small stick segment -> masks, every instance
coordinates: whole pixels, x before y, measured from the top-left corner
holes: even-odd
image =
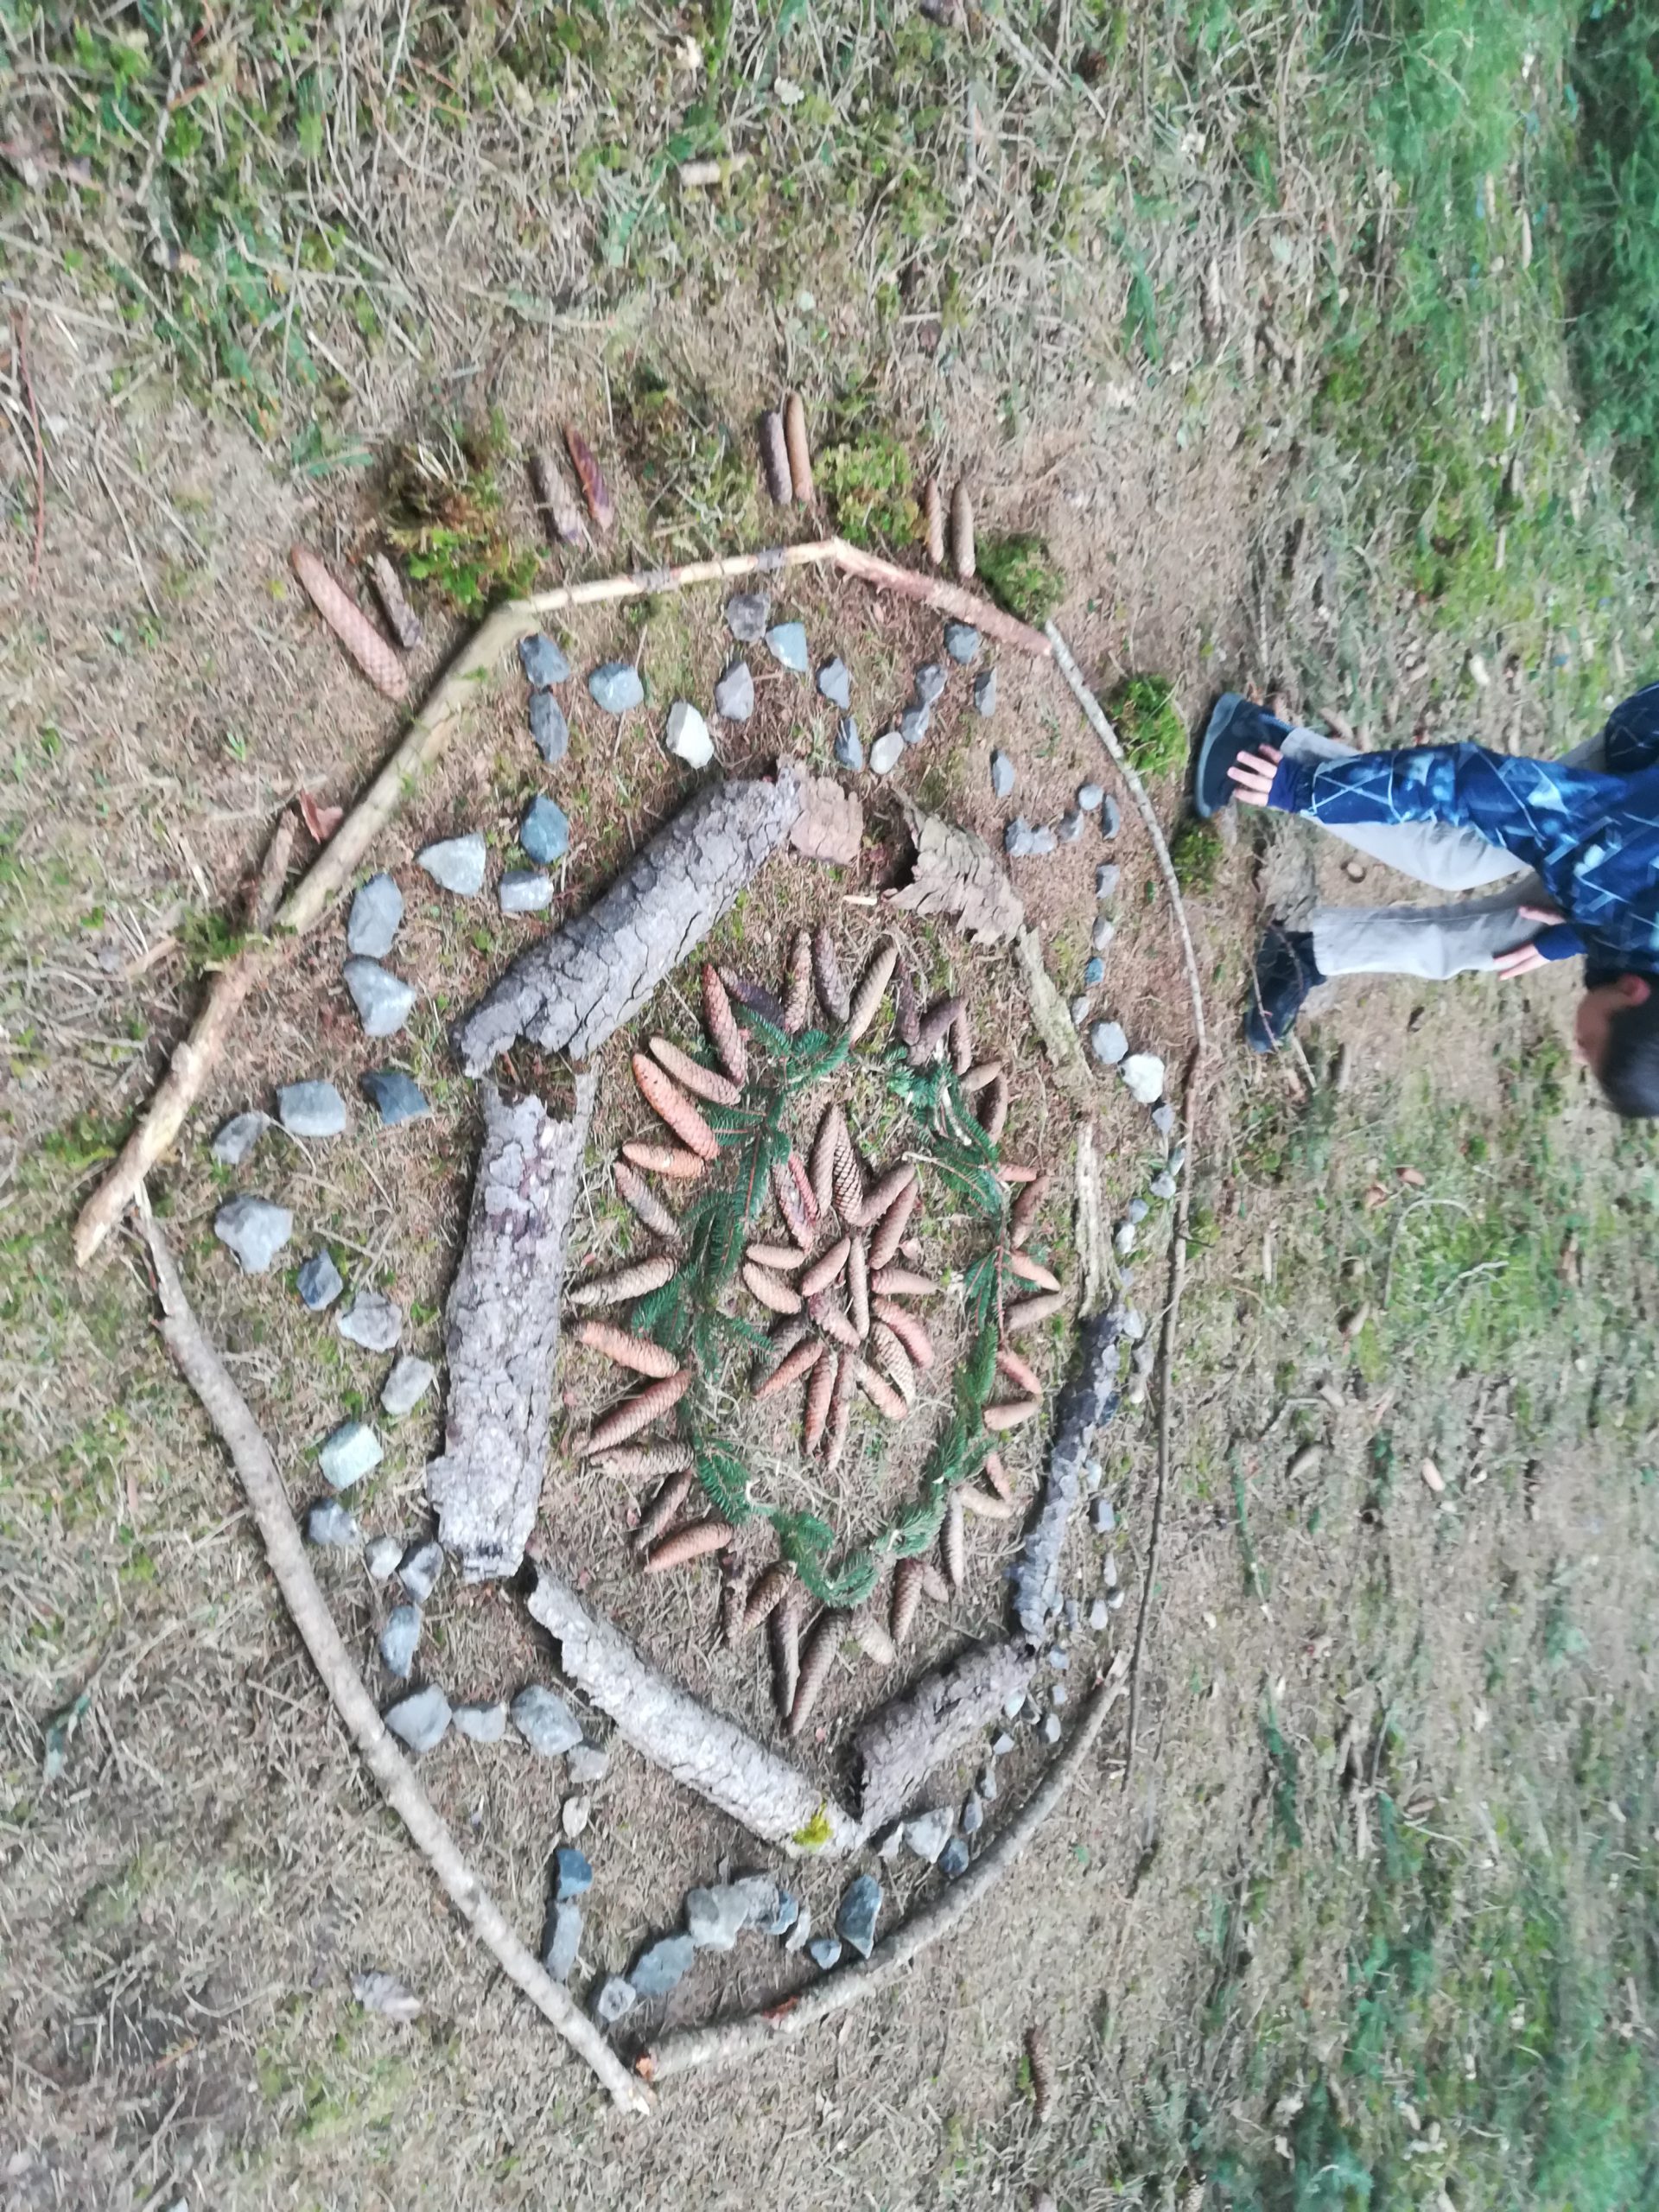
[[[768,494],[775,505],[785,505],[791,501],[793,488],[786,441],[781,413],[769,410],[760,417],[759,435],[762,469]]]
[[[594,454],[574,424],[567,423],[564,429],[565,445],[582,491],[595,531],[602,537],[609,534],[615,524],[614,505],[610,488]]]
[[[784,411],[784,431],[793,499],[799,505],[809,506],[814,502],[815,490],[804,403],[798,392],[789,393]]]
[[[531,455],[530,466],[537,500],[556,541],[569,547],[581,548],[588,543],[588,532],[580,510],[570,493],[556,460],[550,454],[538,452]]]

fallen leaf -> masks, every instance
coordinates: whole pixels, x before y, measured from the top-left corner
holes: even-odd
[[[326,844],[338,828],[344,817],[344,809],[340,805],[321,805],[308,791],[302,791],[299,797],[299,807],[308,831],[319,846]]]
[[[353,1976],[353,1992],[364,2008],[378,2012],[400,2024],[413,2021],[423,2012],[423,2001],[399,1980],[384,1972],[372,1971]]]
[[[1363,1203],[1367,1210],[1374,1210],[1388,1203],[1392,1194],[1386,1187],[1379,1183],[1372,1183],[1364,1194]]]
[[[1433,1459],[1426,1458],[1421,1465],[1421,1478],[1425,1484],[1433,1494],[1439,1496],[1444,1493],[1446,1487],[1444,1478]]]
[[[925,916],[942,914],[954,918],[974,942],[991,945],[1014,938],[1024,924],[1024,908],[992,849],[976,836],[934,815],[924,814],[906,803],[905,812],[917,851],[910,885],[890,895],[899,908]]]
[[[829,863],[846,865],[856,861],[862,841],[863,818],[860,798],[833,778],[815,776],[797,771],[802,798],[802,810],[789,836],[791,847],[804,856]]]
[[[1426,1187],[1427,1177],[1414,1167],[1406,1166],[1396,1170],[1398,1179],[1401,1183],[1414,1188],[1420,1189]]]

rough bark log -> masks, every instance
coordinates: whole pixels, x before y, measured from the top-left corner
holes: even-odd
[[[855,1744],[861,1766],[861,1813],[865,1832],[869,1834],[904,1812],[923,1789],[929,1774],[959,1754],[1001,1712],[1006,1701],[1027,1688],[1034,1664],[1033,1653],[1012,1642],[1001,1642],[967,1651],[951,1663],[923,1677],[912,1691],[878,1710],[857,1732]]]
[[[509,1106],[492,1085],[484,1088],[484,1133],[464,1249],[446,1310],[445,1450],[427,1468],[428,1495],[439,1517],[439,1535],[468,1580],[510,1575],[518,1567],[534,1522],[544,1469],[563,1282],[565,1241],[597,1086],[596,1071],[576,1077],[575,1115],[555,1121],[533,1095]]]
[[[560,1645],[562,1670],[573,1684],[612,1719],[620,1734],[652,1764],[736,1820],[759,1839],[796,1854],[801,1848],[793,1839],[821,1815],[830,1832],[822,1851],[836,1856],[857,1847],[862,1833],[850,1815],[794,1766],[654,1671],[621,1632],[589,1613],[567,1586],[540,1566],[528,1603],[531,1614]]]
[[[787,836],[801,808],[798,780],[789,764],[781,764],[776,780],[735,780],[711,786],[694,798],[640,853],[588,911],[526,950],[451,1031],[454,1051],[468,1074],[479,1074],[522,1035],[543,1050],[587,1057],[627,1020],[721,916]]]
[[[1111,1417],[1117,1406],[1118,1350],[1125,1317],[1123,1308],[1115,1305],[1084,1323],[1079,1333],[1072,1370],[1056,1405],[1054,1433],[1045,1478],[1013,1577],[1014,1610],[1021,1631],[1034,1643],[1044,1637],[1046,1622],[1059,1607],[1059,1560],[1067,1528],[1080,1494],[1082,1468],[1092,1437]]]

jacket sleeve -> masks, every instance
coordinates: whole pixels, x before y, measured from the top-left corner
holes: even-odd
[[[1610,778],[1556,761],[1512,758],[1469,743],[1390,751],[1334,760],[1280,760],[1268,804],[1336,827],[1433,822],[1468,830],[1537,869],[1582,839],[1584,821],[1605,810]]]
[[[1583,956],[1586,948],[1578,931],[1569,923],[1563,921],[1548,925],[1530,941],[1545,960],[1552,962]]]

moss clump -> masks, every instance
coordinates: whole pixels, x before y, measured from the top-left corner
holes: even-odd
[[[506,442],[504,423],[493,414],[487,425],[451,423],[407,442],[394,456],[388,485],[388,536],[405,557],[409,573],[463,612],[479,612],[500,597],[520,595],[533,583],[539,563],[536,551],[514,545],[504,521],[495,469]]]
[[[1189,744],[1185,722],[1173,700],[1173,688],[1169,680],[1158,676],[1132,675],[1122,680],[1103,703],[1134,767],[1143,776],[1160,775],[1184,766]]]
[[[1184,893],[1205,895],[1214,888],[1224,850],[1219,836],[1211,824],[1196,817],[1188,817],[1182,824],[1170,847],[1170,858],[1176,879]]]
[[[753,464],[744,439],[722,419],[707,391],[700,386],[677,390],[656,367],[643,364],[635,372],[622,409],[622,430],[633,469],[647,499],[652,535],[681,558],[749,541],[758,524]]]
[[[833,424],[833,437],[814,459],[815,481],[830,503],[839,533],[851,543],[868,547],[880,542],[899,545],[915,541],[919,515],[912,488],[912,473],[909,454],[897,439],[845,412]]]
[[[976,570],[994,599],[1014,616],[1039,628],[1048,620],[1065,594],[1065,574],[1052,563],[1046,541],[1033,534],[1015,534],[988,539],[977,547]]]

